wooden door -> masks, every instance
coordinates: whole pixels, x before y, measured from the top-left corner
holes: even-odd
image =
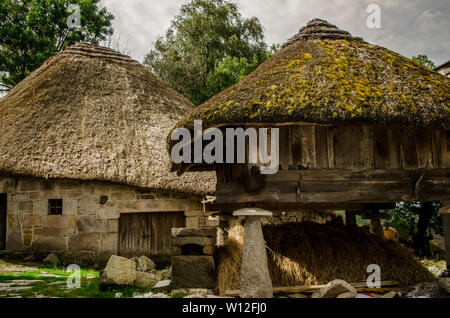
[[[129,257],[145,255],[147,256],[156,255],[172,255],[172,249],[171,229],[175,227],[185,227],[185,217],[183,212],[175,213],[163,212],[165,213],[145,213],[121,214],[119,222],[119,252],[121,256]]]
[[[0,194],[0,250],[2,250],[6,249],[6,236],[7,206],[7,195],[5,194]]]

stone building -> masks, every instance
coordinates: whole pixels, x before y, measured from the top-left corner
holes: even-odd
[[[450,77],[450,60],[436,68],[435,70],[441,74],[445,76]]]
[[[194,109],[194,105],[165,84],[146,68],[126,56],[105,48],[83,43],[71,47],[51,58],[8,93],[0,102],[0,126],[2,137],[0,141],[0,250],[27,252],[57,252],[67,255],[87,254],[96,257],[117,254],[128,256],[137,255],[165,255],[171,253],[171,227],[206,227],[209,221],[201,203],[203,196],[214,192],[215,176],[210,173],[200,173],[178,177],[168,169],[169,157],[165,145],[166,137],[176,121]]]

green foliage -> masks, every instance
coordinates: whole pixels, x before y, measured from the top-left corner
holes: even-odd
[[[206,83],[208,95],[212,96],[218,93],[231,86],[239,81],[255,69],[259,63],[256,59],[250,64],[246,58],[240,58],[227,56],[224,60],[220,62],[216,68],[207,76]]]
[[[193,0],[181,7],[180,12],[173,20],[169,29],[164,37],[159,37],[155,43],[153,48],[146,57],[144,63],[163,78],[166,82],[189,99],[197,106],[212,96],[212,91],[217,92],[219,88],[207,88],[207,79],[211,83],[217,80],[220,87],[224,87],[230,83],[231,79],[228,75],[219,75],[227,65],[222,65],[215,75],[211,76],[215,79],[209,77],[222,62],[232,67],[238,66],[247,69],[244,62],[241,58],[245,58],[248,64],[260,63],[267,58],[267,46],[263,40],[263,28],[258,19],[254,17],[245,20],[241,15],[236,4],[223,0]],[[225,57],[237,58],[238,63],[231,62]],[[220,81],[222,76],[225,82]]]
[[[391,220],[384,222],[384,225],[395,228],[399,234],[399,240],[406,245],[411,246],[413,238],[417,231],[416,227],[420,214],[423,213],[422,203],[418,202],[401,202],[403,203],[398,203],[395,209],[386,211],[388,213],[392,216]],[[434,201],[432,205],[433,209],[428,213],[431,213],[431,220],[429,224],[429,228],[438,234],[443,235],[442,217],[438,213],[440,207],[440,203]]]
[[[113,33],[111,23],[114,17],[104,8],[100,7],[100,0],[1,0],[0,5],[0,90],[7,91],[13,87],[30,73],[41,65],[48,58],[71,45],[83,41],[97,44]],[[71,3],[80,5],[81,23],[81,28],[69,28],[67,20],[71,13],[66,10]]]
[[[435,69],[436,67],[435,63],[431,60],[429,59],[427,55],[420,55],[412,57],[412,59],[431,69]]]

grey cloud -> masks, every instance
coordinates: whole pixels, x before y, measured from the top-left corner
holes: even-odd
[[[310,20],[317,17],[325,19],[356,36],[363,37],[366,41],[386,47],[408,57],[420,54],[426,54],[438,64],[442,63],[450,59],[450,43],[449,39],[450,27],[450,0],[291,0],[235,0],[245,17],[255,16],[259,18],[265,29],[266,40],[269,44],[274,43],[282,43],[293,35]],[[116,36],[120,33],[120,42],[134,58],[142,61],[156,39],[158,35],[163,35],[169,26],[172,19],[177,13],[181,5],[188,1],[166,0],[102,0],[103,4],[116,16],[115,24]],[[382,29],[369,29],[366,25],[367,14],[366,9],[370,3],[375,3],[381,6]]]

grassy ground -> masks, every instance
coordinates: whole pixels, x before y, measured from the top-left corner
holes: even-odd
[[[88,269],[81,269],[81,288],[69,289],[67,286],[67,281],[72,273],[66,272],[65,268],[54,266],[45,266],[37,264],[27,265],[21,265],[16,262],[8,262],[0,259],[1,268],[14,268],[14,271],[10,271],[0,270],[0,297],[20,297],[24,298],[31,297],[35,297],[84,298],[114,298],[117,293],[121,293],[123,297],[131,297],[137,293],[141,294],[149,291],[138,290],[130,287],[125,287],[109,291],[101,291],[99,288],[99,271]],[[21,290],[9,290],[16,287],[30,287],[32,288]]]

